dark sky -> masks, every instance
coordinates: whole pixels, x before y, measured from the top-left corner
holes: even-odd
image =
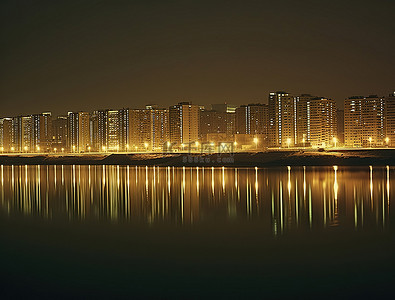
[[[182,100],[189,100],[199,104],[206,104],[224,102],[239,104],[253,102],[266,102],[270,91],[285,90],[291,93],[306,93],[333,98],[340,104],[346,96],[376,94],[385,95],[395,89],[395,0],[360,1],[346,0],[316,1],[229,1],[202,0],[196,1],[147,1],[60,1],[8,1],[2,0],[0,6],[0,39],[0,116],[9,116],[47,111],[60,115],[72,110],[90,110],[104,108],[139,107],[152,103],[168,106]]]

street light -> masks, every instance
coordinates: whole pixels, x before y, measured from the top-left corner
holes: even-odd
[[[372,146],[372,138],[370,136],[369,139],[368,138],[370,145],[370,149]]]
[[[26,146],[25,145],[24,149],[27,154],[28,147]]]
[[[148,145],[149,147],[148,143],[145,142],[144,145],[146,153],[148,150]]]
[[[287,144],[288,148],[290,148],[291,140],[289,137],[287,140]]]
[[[389,142],[389,137],[386,137],[385,140],[385,141],[388,148]]]
[[[75,153],[76,147],[74,144],[72,147],[73,149],[74,154]]]
[[[106,147],[104,146],[102,146],[102,151],[105,152],[106,152]]]
[[[1,147],[0,149],[3,154],[4,151],[4,147]]]
[[[37,152],[41,151],[40,150],[40,147],[38,146],[36,146]]]
[[[253,142],[255,143],[256,149],[257,151],[258,139],[257,137],[254,137]]]
[[[64,152],[64,148],[61,148],[62,154]]]
[[[92,147],[88,146],[88,152],[92,151],[91,150],[91,148]]]
[[[57,148],[54,148],[54,152],[56,153],[57,152]]]
[[[334,147],[336,148],[337,143],[337,139],[338,138],[334,137],[333,138]]]

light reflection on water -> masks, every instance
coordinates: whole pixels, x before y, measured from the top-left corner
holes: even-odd
[[[246,221],[259,220],[275,235],[294,230],[323,229],[336,226],[344,228],[385,230],[389,229],[391,187],[394,188],[391,179],[394,169],[389,167],[295,167],[265,168],[210,168],[197,167],[193,168],[117,166],[1,166],[1,184],[0,207],[2,218],[22,215],[53,219],[63,219],[71,221],[95,220],[117,222],[169,223],[185,225],[221,219]]]

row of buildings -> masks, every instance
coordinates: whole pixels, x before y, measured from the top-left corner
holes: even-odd
[[[337,110],[335,101],[324,97],[318,97],[307,94],[294,95],[284,92],[274,92],[269,95],[268,104],[256,103],[236,107],[228,104],[212,104],[210,109],[188,102],[182,102],[167,108],[161,108],[155,105],[148,105],[143,109],[132,109],[126,108],[115,110],[108,109],[91,112],[70,112],[65,116],[52,117],[50,112],[40,114],[0,119],[0,148],[2,152],[83,152],[180,151],[189,149],[198,150],[207,145],[214,147],[223,144],[228,144],[237,149],[262,149],[268,147],[284,148],[301,147],[372,147],[395,146],[395,93],[385,97],[370,96],[366,97],[350,97],[345,100],[344,110]]]

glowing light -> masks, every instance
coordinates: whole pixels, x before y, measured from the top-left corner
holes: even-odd
[[[333,142],[335,148],[337,144],[337,138],[335,137],[333,137]]]
[[[287,140],[287,145],[289,149],[291,143],[291,139],[289,137]]]

